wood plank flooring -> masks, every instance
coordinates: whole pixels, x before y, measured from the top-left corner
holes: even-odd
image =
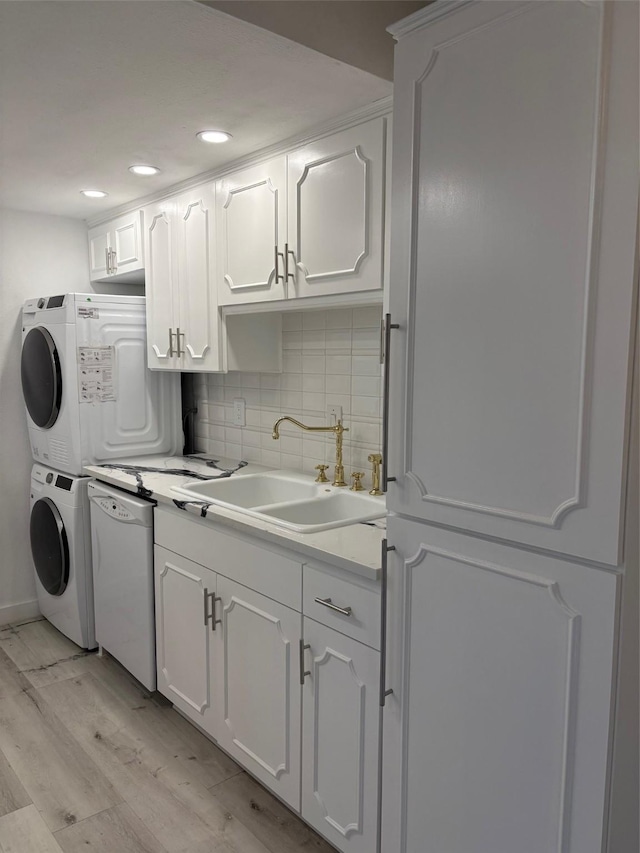
[[[111,658],[84,653],[44,620],[35,620],[0,629],[0,853],[250,853],[336,853],[330,846],[175,711],[159,694],[149,694]]]

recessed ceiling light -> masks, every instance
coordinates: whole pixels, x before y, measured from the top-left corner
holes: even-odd
[[[80,193],[89,198],[103,198],[109,194],[106,192],[94,189],[80,190]]]
[[[159,174],[161,170],[157,167],[150,165],[146,165],[140,164],[138,165],[132,165],[129,167],[129,171],[136,175],[143,176],[150,176],[154,175]]]
[[[222,143],[228,141],[232,138],[231,134],[220,130],[205,130],[197,133],[196,135],[199,140],[211,143]]]

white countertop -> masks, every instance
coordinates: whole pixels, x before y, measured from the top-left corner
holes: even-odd
[[[230,509],[210,504],[204,509],[196,502],[191,502],[172,488],[206,477],[229,476],[225,471],[231,471],[234,477],[271,470],[265,466],[248,462],[238,469],[238,462],[231,460],[219,460],[215,469],[195,457],[173,456],[138,457],[114,461],[106,465],[86,465],[83,472],[102,481],[132,493],[147,497],[161,504],[170,505],[211,521],[219,528],[225,527],[253,535],[268,542],[286,547],[313,560],[326,562],[343,569],[374,580],[379,578],[381,563],[381,543],[385,533],[383,529],[363,523],[349,525],[315,533],[298,533]],[[125,470],[129,466],[142,470],[137,472]],[[201,476],[189,479],[190,471]]]

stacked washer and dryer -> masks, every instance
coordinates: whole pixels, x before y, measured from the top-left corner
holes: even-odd
[[[31,448],[34,461],[31,481],[30,536],[40,611],[52,624],[83,649],[96,648],[94,615],[90,515],[87,489],[90,478],[82,475],[83,467],[129,457],[177,453],[182,440],[179,375],[150,371],[146,365],[145,297],[69,293],[26,301],[23,308],[21,374]]]

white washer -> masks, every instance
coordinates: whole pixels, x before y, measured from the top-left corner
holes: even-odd
[[[41,612],[54,626],[80,647],[91,650],[96,647],[94,617],[89,505],[87,493],[88,477],[71,477],[37,464],[31,469],[30,532],[31,548],[36,578],[37,598]]]
[[[70,293],[57,296],[28,300],[23,306],[21,375],[33,459],[70,474],[81,475],[83,466],[131,456],[176,453],[181,445],[180,374],[151,371],[146,366],[145,297],[135,297]]]

